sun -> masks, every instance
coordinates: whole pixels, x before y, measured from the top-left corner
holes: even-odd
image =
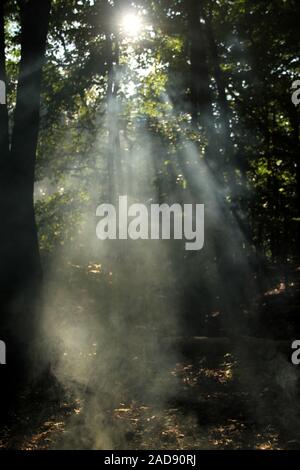
[[[141,30],[142,26],[142,22],[141,18],[137,15],[133,13],[127,13],[129,14],[125,14],[121,22],[121,26],[123,33],[127,35],[128,36],[134,37],[138,35]]]

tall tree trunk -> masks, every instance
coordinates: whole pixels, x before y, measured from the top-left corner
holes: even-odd
[[[0,156],[0,177],[3,172],[7,162],[9,150],[8,120],[8,113],[6,104],[0,104],[0,147],[1,151]],[[6,84],[6,78],[5,55],[5,44],[4,21],[4,4],[1,0],[0,5],[0,80]]]
[[[209,47],[203,19],[203,2],[196,0],[189,0],[187,6],[188,33],[187,40],[189,52],[190,66],[190,73],[189,82],[192,122],[196,130],[199,124],[202,128],[206,137],[207,143],[205,154],[205,158],[206,162],[219,184],[223,185],[222,161],[220,160],[219,143],[215,125],[215,117],[213,111],[213,95],[210,86],[210,72],[208,59]]]
[[[189,29],[188,36],[190,61],[191,65],[190,82],[190,88],[192,111],[192,116],[193,122],[196,126],[200,122],[204,129],[211,130],[213,118],[212,99],[210,87],[210,80],[207,59],[207,47],[204,28],[200,21],[201,3],[197,0],[189,0],[188,9],[188,25]]]
[[[231,197],[235,197],[236,187],[235,169],[236,163],[234,147],[232,142],[230,126],[230,110],[226,95],[225,79],[221,67],[218,46],[216,42],[211,19],[211,15],[202,14],[205,19],[205,29],[210,59],[213,68],[214,78],[216,83],[218,95],[218,103],[220,115],[222,133],[221,142],[224,151],[223,160],[219,165],[220,169],[226,170],[228,184],[230,189]]]
[[[17,378],[19,370],[24,368],[29,343],[34,336],[34,329],[36,322],[34,302],[41,277],[41,268],[33,202],[35,163],[38,136],[42,71],[45,55],[51,0],[19,0],[19,5],[21,24],[21,55],[14,122],[10,149],[8,141],[8,130],[7,107],[0,115],[1,122],[0,207],[1,220],[0,241],[0,338],[7,341],[8,357],[7,363],[13,373]],[[5,76],[4,31],[3,26],[4,20],[3,7],[0,11],[0,70],[1,76]]]
[[[289,119],[291,124],[292,132],[293,145],[294,161],[295,169],[296,191],[296,198],[298,211],[297,215],[299,219],[300,213],[300,152],[299,154],[300,146],[300,133],[299,135],[300,124],[299,111],[294,105],[290,104],[289,109]],[[300,259],[300,222],[297,222],[297,232],[295,237],[296,245],[296,250],[295,250],[298,260]]]

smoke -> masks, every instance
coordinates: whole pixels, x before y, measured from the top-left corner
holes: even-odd
[[[192,124],[176,114],[169,96],[161,94],[161,111],[152,119],[132,108],[130,112],[113,93],[109,98],[105,119],[99,122],[99,130],[93,151],[96,156],[96,165],[106,177],[100,180],[98,171],[89,175],[91,184],[83,187],[86,198],[79,221],[71,229],[72,234],[57,251],[46,271],[41,329],[42,344],[38,350],[36,363],[43,359],[37,372],[50,363],[50,368],[58,383],[76,399],[77,407],[56,447],[72,449],[122,449],[129,446],[130,436],[120,421],[114,419],[114,410],[133,403],[150,404],[161,410],[178,393],[178,382],[172,370],[182,358],[178,344],[185,335],[220,335],[233,337],[238,356],[244,361],[245,372],[240,379],[241,389],[252,389],[255,403],[264,406],[259,394],[261,384],[256,379],[257,356],[240,354],[244,346],[242,336],[247,330],[244,312],[250,309],[256,296],[256,287],[249,258],[249,245],[243,229],[245,214],[228,199],[228,188],[205,159],[204,144],[189,136],[193,133]],[[101,203],[116,203],[118,195],[127,195],[130,203],[200,203],[205,205],[205,246],[201,252],[187,253],[184,248],[184,241],[136,240],[114,240],[98,241],[96,235],[96,208]],[[273,366],[279,369],[275,379],[279,384],[279,402],[284,403],[287,395],[294,396],[295,376],[281,355],[277,356]],[[206,326],[206,317],[213,311],[217,311],[220,322],[216,327],[217,334]],[[65,190],[74,194],[80,191],[78,179],[71,176],[64,183]],[[176,134],[168,146],[163,130],[168,122],[167,132]],[[251,409],[251,413],[258,419],[262,410]],[[47,180],[48,192],[53,192],[53,188]],[[122,125],[125,115],[128,125]],[[67,213],[62,217],[67,221]]]
[[[45,281],[45,303],[41,328],[46,347],[42,356],[50,361],[52,372],[60,384],[78,400],[78,412],[69,421],[63,437],[57,446],[61,448],[123,448],[128,445],[126,432],[113,417],[113,412],[121,403],[129,405],[134,401],[141,404],[150,403],[161,409],[176,394],[177,382],[172,370],[182,355],[175,346],[178,337],[184,335],[190,318],[185,318],[183,308],[186,304],[186,295],[191,296],[191,286],[197,285],[200,292],[212,298],[225,280],[216,267],[217,251],[210,237],[214,236],[225,251],[232,246],[233,239],[226,213],[220,205],[220,187],[199,155],[196,145],[180,135],[173,174],[164,173],[165,162],[169,157],[160,137],[153,132],[147,121],[133,118],[130,139],[120,126],[118,117],[125,111],[113,95],[107,107],[107,115],[95,146],[99,148],[97,165],[107,171],[107,184],[98,184],[95,176],[93,185],[88,191],[88,203],[74,234],[55,255]],[[113,240],[99,241],[96,237],[96,208],[100,202],[114,203],[121,191],[128,196],[129,203],[138,202],[146,204],[167,202],[172,203],[196,202],[206,204],[206,246],[202,253],[187,257],[183,241],[137,240]],[[192,187],[197,187],[196,196],[180,187],[180,173]],[[76,193],[77,179],[70,178],[65,187]],[[201,332],[201,319],[192,318],[191,327]],[[191,312],[194,316],[202,303],[196,298],[196,304],[192,306]],[[107,137],[106,151],[100,150],[104,133]],[[236,228],[235,243],[241,234]],[[176,165],[184,165],[183,169],[176,170]]]
[[[64,245],[57,253],[45,281],[45,303],[41,328],[46,347],[43,356],[50,360],[52,372],[60,384],[80,401],[79,412],[69,422],[62,440],[57,445],[63,448],[115,448],[126,447],[126,433],[112,417],[113,409],[120,407],[121,403],[130,405],[134,400],[142,404],[151,403],[161,408],[176,393],[176,379],[171,372],[178,359],[178,354],[172,345],[178,333],[178,302],[176,285],[177,279],[173,270],[168,241],[153,240],[113,240],[99,241],[96,237],[96,208],[99,202],[114,202],[106,200],[109,189],[97,186],[90,189],[87,213],[82,214],[82,218],[72,242]],[[151,164],[153,150],[150,139],[144,131],[139,135],[130,150],[126,149],[125,139],[121,137],[119,154],[108,152],[109,158],[121,158],[123,184],[130,201],[146,203],[157,200],[154,168]],[[119,175],[114,167],[114,195],[117,196],[120,186]],[[111,119],[106,119],[110,126],[116,126],[116,122]],[[108,131],[108,137],[115,131],[111,127]],[[115,106],[108,106],[113,114]]]

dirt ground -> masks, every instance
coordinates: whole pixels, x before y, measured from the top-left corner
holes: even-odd
[[[222,349],[212,356],[201,351],[176,363],[166,371],[165,383],[175,390],[165,400],[159,402],[154,399],[143,399],[142,393],[133,398],[125,394],[109,406],[105,405],[91,417],[91,401],[102,400],[86,390],[76,393],[67,387],[63,388],[53,381],[45,394],[43,385],[25,391],[17,407],[10,417],[10,423],[1,431],[0,448],[25,450],[70,448],[141,449],[187,449],[300,449],[300,435],[297,424],[299,420],[299,375],[297,367],[290,364],[280,354],[268,358],[262,365],[256,355],[252,362],[246,362],[237,352]],[[275,315],[283,309],[286,314],[297,310],[299,290],[298,281],[291,281],[288,289],[282,279],[261,298],[261,306],[266,313],[271,309]]]

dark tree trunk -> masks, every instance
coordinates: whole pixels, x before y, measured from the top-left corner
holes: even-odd
[[[20,63],[16,105],[10,147],[9,145],[7,107],[3,106],[0,116],[1,129],[0,186],[0,209],[1,219],[0,242],[0,338],[7,342],[7,366],[15,377],[20,377],[19,371],[25,372],[28,358],[29,345],[33,338],[36,324],[35,305],[41,278],[41,268],[33,202],[35,162],[38,137],[42,68],[44,62],[51,0],[19,0],[21,24],[21,59]],[[4,19],[3,6],[1,1],[0,20],[1,24],[0,35],[0,76],[5,77],[4,31],[3,27]]]
[[[187,40],[190,63],[190,75],[189,79],[190,99],[192,122],[196,130],[201,125],[206,137],[207,143],[205,154],[205,159],[208,166],[213,173],[217,181],[221,186],[224,182],[223,173],[223,163],[221,159],[219,144],[219,140],[215,125],[215,118],[213,110],[213,95],[210,86],[210,82],[211,76],[209,62],[209,45],[204,21],[203,2],[196,0],[189,0],[187,7],[188,33]]]
[[[299,154],[300,146],[300,137],[299,132],[300,124],[299,111],[294,105],[290,104],[289,111],[289,116],[292,129],[293,148],[294,158],[295,171],[296,189],[296,197],[298,212],[297,216],[300,217],[300,152]],[[299,261],[300,257],[300,224],[297,220],[296,234],[295,239],[296,244],[296,248],[295,252]]]
[[[8,114],[6,105],[0,105],[0,174],[1,174],[7,162],[8,155],[9,151],[8,123]],[[6,83],[6,78],[5,55],[5,47],[4,24],[4,5],[2,1],[0,3],[0,80]]]
[[[230,110],[226,95],[225,79],[221,69],[219,53],[218,47],[214,35],[213,27],[210,16],[208,14],[205,18],[205,29],[207,40],[210,59],[213,68],[213,72],[217,88],[218,96],[218,103],[220,114],[221,126],[222,132],[221,141],[224,151],[222,164],[220,162],[220,169],[226,170],[229,185],[231,189],[231,195],[236,188],[236,183],[234,171],[236,162],[235,159],[235,153],[231,137],[230,122]]]
[[[200,122],[207,131],[211,130],[213,122],[212,97],[210,87],[210,79],[207,58],[207,46],[203,22],[202,24],[200,21],[201,5],[198,0],[189,0],[188,17],[188,24],[189,30],[188,35],[190,63],[191,70],[190,77],[190,90],[192,110],[192,118],[195,125]]]

